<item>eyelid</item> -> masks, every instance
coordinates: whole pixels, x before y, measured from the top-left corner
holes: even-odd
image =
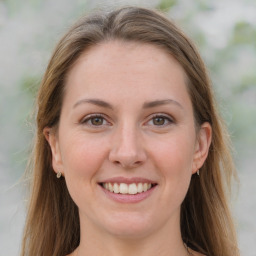
[[[153,120],[153,119],[158,117],[163,118],[166,120],[168,120],[168,124],[160,125],[158,126],[159,128],[167,126],[175,123],[175,119],[168,114],[162,113],[155,113],[157,114],[153,114],[148,117],[148,122],[147,120],[146,124]],[[156,126],[158,125],[153,125]]]
[[[103,126],[107,126],[106,125],[106,124],[99,125],[99,126],[86,123],[88,122],[88,121],[94,118],[98,118],[96,117],[104,119],[108,124],[107,125],[108,125],[112,124],[109,122],[107,117],[105,117],[107,116],[101,113],[92,113],[94,114],[89,114],[82,118],[80,122],[82,124],[87,125],[91,127],[100,128]]]
[[[112,124],[109,120],[109,119],[105,114],[99,113],[91,113],[93,114],[88,114],[81,119],[80,123],[83,125],[87,125],[90,127],[100,128],[107,125],[108,126],[112,125]],[[151,125],[154,126],[158,126],[159,128],[167,126],[172,124],[175,123],[175,119],[171,116],[169,114],[161,113],[156,113],[154,114],[150,114],[152,115],[148,116],[147,121],[143,124],[147,124],[146,125],[155,118],[159,118],[157,117],[163,118],[169,122],[167,124],[159,125]],[[98,117],[103,119],[108,123],[96,126],[98,125],[95,125],[87,123],[91,119],[96,118]]]

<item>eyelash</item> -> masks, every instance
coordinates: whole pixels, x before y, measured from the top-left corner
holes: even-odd
[[[161,114],[156,114],[152,116],[151,116],[149,121],[147,122],[148,124],[151,120],[153,123],[153,120],[157,118],[161,118],[163,119],[165,123],[161,125],[152,124],[154,125],[152,126],[165,127],[169,125],[174,123],[174,121],[171,117]],[[167,124],[166,122],[167,120]]]
[[[101,114],[91,114],[82,119],[81,124],[84,124],[92,127],[99,128],[106,125],[111,125],[110,122],[107,121],[105,115]],[[150,116],[150,118],[146,123],[146,124],[152,121],[153,122],[155,118],[160,118],[164,120],[164,124],[156,125],[157,124],[152,124],[152,126],[161,127],[165,127],[174,123],[174,121],[171,117],[161,114],[156,114],[152,116]],[[107,124],[104,124],[96,125],[88,122],[92,122],[93,119],[97,119],[96,118],[102,119],[102,122],[107,122]],[[167,120],[167,124],[166,122]]]
[[[92,114],[87,116],[83,119],[82,119],[81,123],[87,125],[91,126],[92,127],[99,127],[99,128],[104,125],[105,125],[107,124],[95,125],[91,123],[90,124],[88,123],[93,121],[91,120],[98,118],[103,120],[104,123],[104,121],[108,123],[107,125],[110,125],[108,121],[107,121],[105,116],[102,114]]]

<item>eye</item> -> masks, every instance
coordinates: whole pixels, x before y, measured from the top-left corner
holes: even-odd
[[[167,126],[175,122],[173,120],[171,117],[163,115],[154,115],[148,122],[149,125],[158,126],[163,126],[161,127]]]
[[[83,124],[90,126],[100,126],[109,125],[109,122],[105,119],[103,115],[99,114],[94,114],[92,115],[87,116],[80,122]]]
[[[156,125],[164,125],[166,121],[166,118],[162,117],[154,117],[153,120],[153,124]]]
[[[90,119],[91,124],[96,126],[101,125],[102,125],[104,121],[102,117],[94,117]]]

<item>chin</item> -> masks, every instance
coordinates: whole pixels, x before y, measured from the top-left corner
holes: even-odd
[[[120,238],[129,239],[136,239],[146,237],[151,232],[153,232],[154,227],[153,229],[152,223],[155,223],[152,221],[150,221],[146,218],[140,215],[141,216],[134,216],[133,214],[129,214],[129,216],[125,215],[122,216],[118,218],[117,216],[113,217],[108,223],[107,227],[105,226],[109,233]]]
[[[121,227],[123,228],[117,227],[119,228],[114,228],[109,231],[109,232],[112,236],[117,237],[120,239],[135,240],[141,239],[147,237],[151,233],[149,228],[127,227]]]

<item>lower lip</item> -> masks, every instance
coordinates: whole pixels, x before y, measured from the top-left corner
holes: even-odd
[[[145,192],[140,193],[132,195],[128,194],[118,194],[111,192],[107,190],[101,186],[99,185],[103,191],[107,196],[108,197],[113,200],[117,202],[124,203],[137,203],[142,201],[149,197],[155,190],[155,188],[158,186],[156,185],[154,186],[150,189]]]

